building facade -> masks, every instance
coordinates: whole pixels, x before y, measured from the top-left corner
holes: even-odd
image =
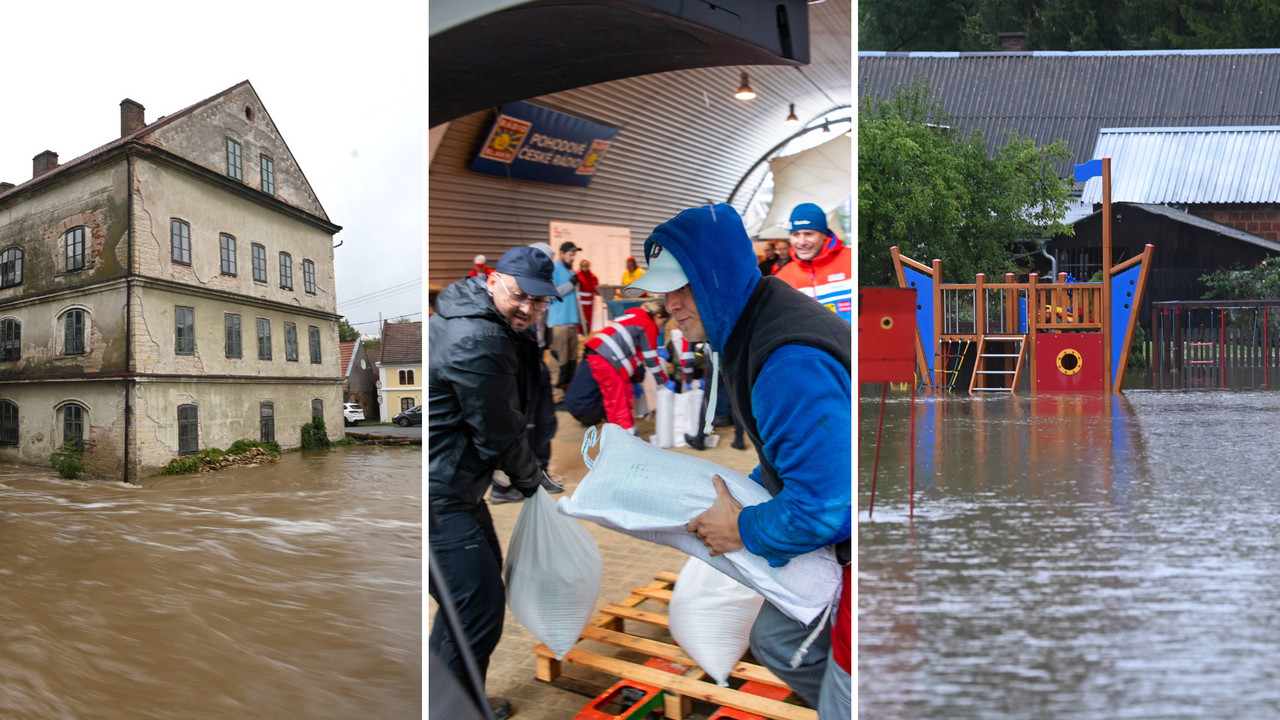
[[[87,472],[132,482],[182,455],[210,447],[225,448],[239,438],[274,440],[284,447],[300,445],[300,427],[318,413],[335,439],[343,434],[332,236],[341,229],[331,223],[248,80],[148,126],[142,106],[128,99],[121,103],[121,137],[61,166],[48,150],[34,158],[32,179],[17,186],[0,185],[0,460],[47,465],[51,454],[69,444],[82,445]]]
[[[423,404],[422,375],[422,322],[387,322],[383,327],[380,359],[377,364],[378,372],[378,398],[381,422],[388,422],[398,413]]]

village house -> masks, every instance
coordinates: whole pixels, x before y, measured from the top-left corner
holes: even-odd
[[[388,422],[397,414],[423,404],[422,322],[388,322],[383,324],[380,359],[377,363],[378,373],[378,388],[381,422]]]
[[[333,237],[341,228],[331,222],[251,84],[245,81],[147,125],[143,106],[128,98],[121,103],[120,137],[67,163],[47,149],[34,157],[32,178],[20,184],[0,183],[0,461],[48,465],[51,454],[70,444],[83,447],[86,471],[131,482],[179,456],[249,438],[298,447],[301,426],[320,414],[333,438],[342,437],[342,374],[338,352]]]

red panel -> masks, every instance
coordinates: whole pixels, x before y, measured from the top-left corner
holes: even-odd
[[[915,377],[915,358],[917,331],[915,314],[916,294],[915,289],[883,288],[861,288],[859,292],[858,325],[858,365],[860,382],[913,382]]]
[[[1100,392],[1104,390],[1104,369],[1102,333],[1093,333],[1064,332],[1037,334],[1035,350],[1036,392],[1061,392],[1094,391]]]

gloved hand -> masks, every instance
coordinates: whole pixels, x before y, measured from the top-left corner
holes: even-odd
[[[657,356],[663,360],[671,360],[670,355],[665,348],[660,348],[657,352]]]
[[[673,380],[669,380],[663,385],[667,389],[673,392],[676,392],[676,384]]]
[[[512,485],[526,498],[533,496],[537,491],[546,475],[544,470],[538,469],[531,477],[522,481],[513,481]]]
[[[580,277],[576,274],[575,274],[571,276],[571,281],[573,285],[578,286],[580,282]]]
[[[633,383],[633,391],[634,397],[641,397],[644,393],[644,389],[642,384],[638,383]]]

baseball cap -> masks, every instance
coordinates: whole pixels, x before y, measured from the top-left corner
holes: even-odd
[[[551,246],[545,242],[536,242],[529,244],[529,247],[537,249],[544,253],[549,258],[553,258],[553,252]]]
[[[553,281],[553,262],[539,250],[532,247],[522,246],[507,251],[499,260],[495,269],[499,273],[512,276],[516,281],[521,291],[531,296],[543,296],[560,297]]]
[[[578,247],[571,241],[565,241],[560,247],[560,252],[562,253],[576,251],[582,249]]]
[[[813,203],[804,203],[794,207],[789,220],[789,231],[794,232],[800,230],[813,230],[825,234],[829,233],[825,214],[819,206]]]
[[[687,276],[674,256],[660,245],[652,243],[652,252],[647,258],[648,268],[642,276],[628,285],[622,292],[623,297],[634,298],[646,292],[664,293],[676,290],[689,283]]]

